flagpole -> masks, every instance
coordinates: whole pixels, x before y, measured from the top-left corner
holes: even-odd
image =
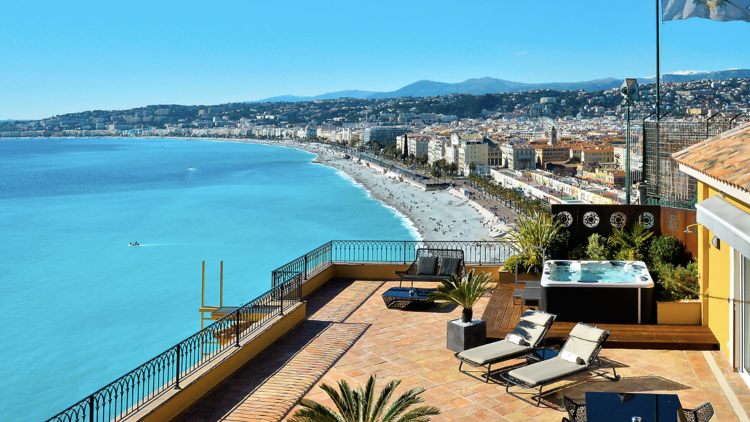
[[[660,33],[659,22],[660,24],[659,16],[660,12],[659,7],[659,0],[655,0],[656,8],[656,111],[656,117],[657,123],[660,118]],[[657,138],[658,136],[658,123],[657,124]]]

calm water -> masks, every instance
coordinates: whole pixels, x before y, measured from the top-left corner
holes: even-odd
[[[621,265],[615,266],[608,264],[588,263],[584,263],[574,268],[571,266],[555,266],[550,269],[550,276],[552,281],[569,281],[592,282],[619,283],[634,282],[639,280],[645,267],[638,265]]]
[[[200,141],[137,139],[78,139],[0,140],[0,282],[3,311],[8,318],[0,330],[0,421],[45,420],[198,330],[202,260],[206,260],[208,304],[218,304],[219,260],[224,260],[225,304],[233,305],[250,300],[270,288],[270,271],[331,239],[414,239],[414,233],[397,214],[368,197],[364,191],[333,169],[310,163],[315,155],[291,149],[257,145]],[[127,247],[136,240],[144,247]]]

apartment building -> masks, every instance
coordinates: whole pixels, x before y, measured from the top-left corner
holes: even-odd
[[[581,152],[580,158],[581,162],[614,162],[614,148],[600,149],[587,148],[583,148],[580,152]]]
[[[514,145],[510,144],[505,144],[501,146],[503,166],[513,170],[526,170],[535,168],[535,149],[527,144]]]
[[[537,166],[543,168],[547,163],[554,162],[566,162],[570,157],[570,150],[569,148],[557,145],[537,145],[535,148],[535,158]]]
[[[397,137],[408,133],[408,128],[396,126],[383,126],[381,127],[374,127],[365,129],[362,134],[362,142],[367,143],[374,141],[381,142],[393,142]]]
[[[408,133],[404,135],[396,137],[396,144],[399,151],[404,151],[404,143],[406,142],[408,146],[408,154],[420,157],[423,155],[428,154],[430,137],[428,135]]]

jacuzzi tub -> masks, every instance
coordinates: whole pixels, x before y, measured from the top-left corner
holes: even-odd
[[[542,291],[541,309],[557,315],[557,321],[599,323],[630,324],[651,323],[653,312],[653,281],[643,261],[589,261],[551,260],[545,262],[541,281]]]

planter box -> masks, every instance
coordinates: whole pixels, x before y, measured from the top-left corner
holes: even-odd
[[[479,346],[486,344],[486,321],[476,320],[469,325],[464,326],[461,322],[461,318],[456,320],[448,321],[447,326],[447,348],[452,351],[459,352]]]
[[[657,306],[657,324],[662,325],[702,325],[702,308],[700,299],[693,300],[683,300],[668,302],[656,302]]]
[[[498,274],[498,283],[515,283],[515,274],[507,272],[500,271]],[[523,281],[530,280],[537,280],[535,281],[541,280],[541,275],[542,277],[541,271],[538,275],[531,274],[524,272],[519,272],[518,277],[518,281],[525,280]]]

